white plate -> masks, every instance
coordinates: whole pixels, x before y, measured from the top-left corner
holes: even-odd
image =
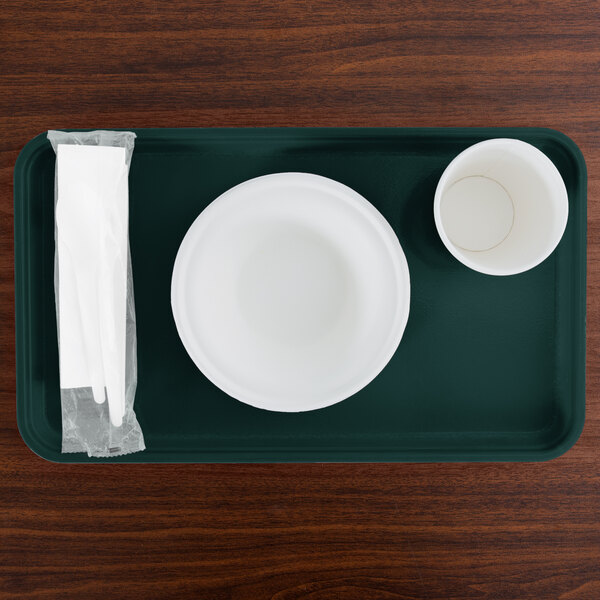
[[[395,233],[381,214],[357,192],[334,180],[306,173],[281,173],[251,179],[223,193],[198,216],[183,239],[174,266],[171,295],[176,326],[187,352],[204,375],[230,396],[256,407],[275,411],[296,412],[326,407],[347,398],[368,384],[384,367],[397,349],[408,319],[410,296],[408,265]]]

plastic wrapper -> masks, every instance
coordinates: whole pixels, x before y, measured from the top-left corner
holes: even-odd
[[[55,292],[58,331],[62,418],[62,453],[85,452],[90,456],[99,457],[117,456],[145,450],[144,437],[134,411],[134,400],[137,382],[136,329],[133,284],[128,234],[128,175],[134,147],[135,134],[131,132],[103,131],[79,132],[48,131],[48,138],[57,156],[55,179]]]

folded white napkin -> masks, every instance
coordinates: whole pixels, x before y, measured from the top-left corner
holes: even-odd
[[[92,387],[95,402],[103,403],[106,389],[111,423],[119,428],[125,412],[125,366],[128,236],[128,171],[125,148],[119,147],[57,144],[57,197],[56,212],[58,268],[60,373],[61,388]]]

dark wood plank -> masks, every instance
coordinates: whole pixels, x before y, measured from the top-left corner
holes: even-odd
[[[377,1],[337,2],[289,0],[208,2],[4,1],[0,6],[0,420],[0,599],[165,598],[314,600],[559,598],[563,600],[600,598],[600,125],[600,2],[596,1],[496,2]],[[543,464],[363,465],[55,465],[40,460],[25,447],[16,428],[15,401],[12,168],[20,148],[34,135],[49,128],[76,127],[217,126],[319,125],[360,126],[548,126],[563,130],[582,147],[589,169],[588,416],[581,440],[563,457]]]

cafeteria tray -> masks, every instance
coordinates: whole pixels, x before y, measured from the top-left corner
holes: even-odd
[[[53,278],[54,244],[53,200],[55,156],[44,133],[29,142],[18,157],[14,172],[15,230],[17,414],[20,433],[32,451],[49,460],[61,462],[119,462],[540,461],[560,455],[575,443],[584,424],[585,402],[586,170],[582,154],[569,138],[555,130],[531,128],[309,128],[207,129],[139,129],[130,174],[130,237],[137,317],[138,379],[135,409],[146,439],[147,451],[108,459],[92,459],[83,454],[61,454],[61,416]],[[170,284],[174,260],[183,236],[198,214],[215,198],[234,185],[262,174],[291,171],[315,173],[340,181],[363,195],[385,216],[397,234],[407,258],[411,277],[411,314],[399,348],[383,372],[363,390],[339,404],[313,412],[291,414],[262,411],[233,400],[202,376],[186,353],[176,331],[170,304]],[[549,156],[564,178],[569,198],[569,216],[565,234],[556,251],[538,267],[518,275],[494,278],[468,269],[450,255],[436,233],[432,207],[436,183],[449,162],[469,145],[495,137],[517,138],[533,144]]]

